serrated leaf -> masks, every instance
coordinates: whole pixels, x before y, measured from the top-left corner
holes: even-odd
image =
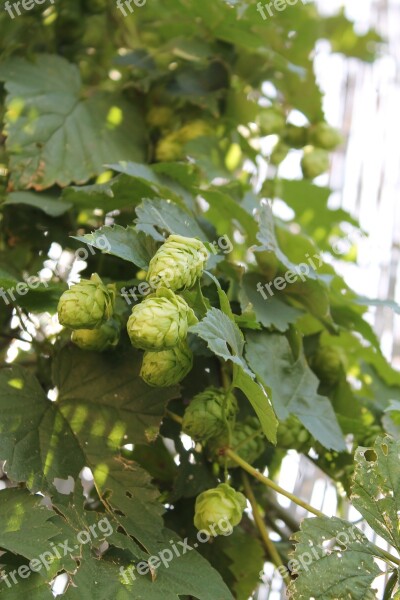
[[[247,600],[251,595],[260,582],[260,573],[263,569],[264,561],[264,550],[259,540],[249,535],[239,528],[236,528],[231,536],[227,538],[224,547],[224,553],[229,557],[232,562],[229,568],[234,577],[233,591],[237,600]]]
[[[71,236],[75,239],[97,248],[106,254],[110,254],[136,265],[142,269],[147,269],[150,260],[157,250],[157,246],[152,239],[130,227],[125,228],[118,225],[101,227],[92,233],[81,236]]]
[[[371,588],[373,581],[381,572],[373,557],[381,557],[377,548],[369,542],[365,535],[354,525],[347,521],[334,517],[317,517],[310,519],[305,519],[302,523],[300,532],[295,534],[293,538],[297,543],[290,565],[296,577],[289,586],[289,597],[295,600],[339,600],[376,600],[375,590]]]
[[[10,154],[11,179],[17,189],[32,188],[40,190],[50,187],[56,183],[63,187],[72,182],[83,183],[104,170],[103,164],[123,160],[142,160],[145,144],[142,119],[133,104],[116,95],[100,92],[83,99],[81,95],[81,82],[78,68],[59,56],[42,54],[36,57],[35,63],[19,58],[11,58],[0,67],[0,80],[4,81],[7,92],[6,104],[7,108],[6,119],[7,147]],[[65,152],[65,148],[74,148],[73,152]]]
[[[346,446],[337,419],[329,399],[318,394],[319,381],[307,364],[303,354],[295,359],[286,336],[275,334],[264,334],[250,333],[247,337],[246,357],[250,366],[266,387],[271,390],[271,401],[279,420],[285,420],[292,414],[296,415],[309,432],[325,447],[339,451],[346,451]]]
[[[136,223],[136,229],[152,237],[157,241],[164,241],[164,237],[159,231],[163,231],[169,234],[176,234],[188,237],[193,237],[198,238],[203,241],[207,239],[205,234],[197,223],[193,214],[174,203],[164,200],[156,200],[144,199],[142,203],[137,207],[136,212],[137,216]]]
[[[353,481],[351,499],[354,506],[362,515],[375,532],[398,550],[400,549],[399,515],[400,511],[400,441],[396,441],[388,436],[377,438],[372,449],[358,448],[355,454],[355,460],[356,466]]]
[[[235,323],[224,313],[220,310],[212,307],[207,313],[203,320],[190,328],[190,332],[194,333],[207,342],[209,349],[217,355],[227,361],[230,361],[238,365],[252,377],[254,377],[243,358],[244,340],[243,334]]]

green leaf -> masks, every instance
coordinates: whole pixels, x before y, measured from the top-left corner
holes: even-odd
[[[289,305],[276,296],[271,296],[266,299],[259,292],[257,286],[261,285],[264,286],[265,280],[261,274],[255,273],[248,273],[243,276],[240,294],[240,298],[242,310],[245,311],[249,306],[254,310],[257,320],[265,327],[270,328],[272,327],[281,332],[285,332],[289,327],[293,323],[304,313],[300,310]]]
[[[152,237],[157,241],[164,241],[164,236],[159,232],[162,231],[171,234],[177,234],[182,236],[200,238],[203,242],[207,239],[205,234],[199,226],[193,214],[188,211],[169,201],[144,199],[142,203],[136,209],[137,216],[136,223],[136,229]]]
[[[224,313],[220,310],[212,307],[207,313],[203,320],[190,328],[190,332],[197,334],[202,339],[207,342],[208,347],[212,352],[226,361],[230,361],[239,366],[252,377],[254,377],[243,358],[244,340],[243,334],[235,323]]]
[[[30,560],[37,557],[43,552],[47,551],[51,540],[59,533],[59,529],[49,520],[56,514],[41,504],[42,497],[31,495],[27,490],[10,488],[1,491],[0,514],[0,547]]]
[[[229,568],[234,577],[233,590],[236,600],[248,600],[260,582],[260,573],[263,569],[264,561],[264,550],[259,540],[249,535],[239,528],[236,528],[231,536],[226,539],[223,552],[229,557],[232,562]]]
[[[256,243],[258,227],[256,222],[252,215],[247,212],[242,206],[229,195],[218,190],[207,190],[197,189],[198,193],[207,201],[210,206],[206,214],[208,219],[214,224],[217,230],[218,234],[223,235],[232,230],[233,226],[237,224],[244,235],[246,235],[248,243],[251,244]]]
[[[55,477],[66,479],[71,476],[75,479],[83,467],[87,464],[89,451],[106,460],[114,449],[128,442],[146,443],[157,435],[165,404],[170,399],[178,395],[177,388],[156,390],[147,386],[139,376],[141,358],[138,352],[101,355],[94,353],[88,353],[72,347],[67,347],[59,353],[54,365],[54,379],[59,391],[58,402],[50,402],[36,378],[26,370],[16,366],[0,371],[0,458],[7,461],[7,474],[13,481],[25,481],[33,491],[50,489]]]
[[[356,526],[345,520],[334,517],[318,517],[310,519],[305,519],[302,523],[300,532],[295,534],[292,538],[297,542],[291,563],[296,578],[292,581],[289,587],[289,598],[296,600],[339,600],[376,600],[375,590],[371,588],[373,581],[381,572],[373,557],[381,557],[378,548],[371,544],[366,537]]]
[[[400,467],[399,463],[400,441],[396,441],[388,436],[377,438],[372,449],[358,448],[355,454],[356,467],[353,481],[351,499],[354,506],[362,515],[375,532],[398,550],[400,549],[400,535],[398,525],[398,517],[400,510]]]
[[[71,236],[77,240],[83,242],[100,250],[104,253],[112,255],[134,264],[143,269],[147,270],[149,262],[156,251],[157,247],[153,240],[131,227],[124,228],[118,225],[101,227],[92,233],[81,236]]]
[[[235,374],[233,380],[233,385],[238,388],[246,395],[258,417],[264,433],[271,443],[276,444],[277,440],[278,421],[276,417],[269,398],[265,390],[260,384],[253,380],[249,374],[239,367],[235,369]]]
[[[59,217],[68,211],[73,205],[55,198],[44,194],[39,194],[32,192],[13,192],[7,195],[7,199],[4,203],[4,205],[18,205],[22,204],[36,208],[44,212],[51,217]]]
[[[271,401],[279,420],[285,420],[292,414],[296,415],[309,432],[326,448],[342,451],[347,449],[335,414],[329,399],[318,394],[319,381],[307,364],[303,353],[295,360],[288,341],[284,335],[270,334],[249,333],[247,337],[246,357],[250,366],[266,387],[272,391]]]
[[[11,58],[0,67],[0,80],[4,81],[7,92],[6,104],[7,108],[6,119],[7,147],[10,157],[11,180],[17,189],[32,188],[40,190],[50,187],[56,183],[62,187],[72,182],[82,183],[105,170],[103,164],[123,160],[139,160],[143,159],[145,144],[142,120],[134,105],[117,96],[104,92],[98,92],[82,100],[79,69],[60,56],[42,54],[36,57],[35,63],[19,58]],[[66,152],[71,147],[73,151]]]

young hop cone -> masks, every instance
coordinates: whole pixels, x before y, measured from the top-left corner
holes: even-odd
[[[310,143],[314,146],[327,150],[333,150],[339,146],[343,143],[343,138],[340,131],[324,122],[321,122],[314,125],[310,128],[309,137]]]
[[[184,414],[182,426],[182,431],[191,437],[196,441],[204,442],[214,437],[217,437],[224,433],[226,426],[226,420],[233,421],[238,410],[237,401],[234,395],[230,393],[227,394],[225,390],[211,387],[193,397]]]
[[[183,299],[167,288],[159,287],[155,293],[150,295],[132,309],[132,313],[128,320],[127,329],[132,345],[140,349],[156,351],[173,348],[186,339],[189,326],[196,324],[197,319],[193,311]]]
[[[192,368],[193,364],[193,354],[185,342],[173,348],[156,352],[147,351],[144,355],[140,375],[148,385],[156,387],[168,387],[177,384],[184,379]]]
[[[73,331],[71,337],[71,341],[80,348],[84,350],[102,352],[116,346],[118,343],[120,335],[120,324],[115,319],[111,319],[98,328],[93,330],[85,329],[81,329]]]
[[[82,279],[80,282],[74,285],[61,295],[58,305],[58,316],[60,324],[71,329],[93,329],[99,327],[106,321],[112,317],[113,313],[115,297],[115,285],[110,285],[106,286],[97,274],[93,274],[89,280]]]
[[[178,235],[170,235],[165,242],[159,249],[150,261],[147,277],[147,282],[156,282],[157,285],[161,285],[169,288],[175,291],[191,288],[202,275],[208,255],[208,251],[202,242],[194,238],[189,238]]]
[[[320,381],[330,386],[332,386],[338,383],[343,368],[342,359],[340,353],[335,347],[326,346],[318,349],[310,362],[311,367],[318,377]]]
[[[313,440],[311,435],[303,426],[296,416],[290,415],[288,419],[279,423],[277,434],[277,448],[288,449],[295,449],[299,452],[307,453],[311,448]]]
[[[233,431],[230,447],[243,459],[250,464],[253,464],[265,449],[265,438],[257,418],[253,417],[249,417],[243,422],[237,422]],[[235,468],[239,466],[231,459],[225,459],[223,455],[223,449],[227,447],[229,443],[228,436],[225,434],[218,438],[210,440],[208,447],[210,454],[221,466],[225,466],[225,460],[228,468]]]
[[[301,163],[301,166],[304,177],[308,179],[313,179],[329,170],[329,153],[325,150],[317,148],[309,147],[305,150]]]
[[[226,533],[225,527],[220,529],[219,524],[221,521],[228,522],[233,527],[239,524],[242,518],[243,512],[246,506],[246,498],[242,493],[238,492],[229,485],[225,483],[221,483],[215,488],[207,490],[199,495],[196,500],[195,507],[194,525],[199,530],[204,530],[214,537],[218,535]]]

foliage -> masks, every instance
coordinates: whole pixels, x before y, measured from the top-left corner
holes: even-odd
[[[359,36],[343,13],[323,19],[312,3],[291,5],[264,21],[253,2],[226,0],[149,0],[121,10],[112,0],[50,0],[11,17],[3,1],[0,14],[0,72],[3,130],[0,140],[0,453],[8,489],[2,491],[0,537],[2,568],[7,576],[67,540],[74,546],[63,555],[54,554],[47,568],[0,582],[0,597],[17,598],[27,594],[38,600],[52,597],[51,587],[56,575],[66,575],[65,598],[247,599],[259,585],[263,562],[286,558],[295,532],[297,558],[309,545],[333,538],[351,524],[321,516],[298,525],[255,481],[253,516],[245,514],[233,533],[200,542],[193,524],[196,498],[229,482],[235,498],[246,490],[232,449],[275,477],[288,450],[304,452],[343,489],[351,491],[354,505],[380,536],[399,551],[397,469],[400,374],[388,364],[365,317],[371,301],[354,293],[332,267],[338,242],[359,224],[343,210],[330,210],[324,175],[331,151],[343,138],[323,121],[322,96],[315,78],[312,59],[318,39],[328,39],[334,52],[372,62],[380,40],[373,30]],[[294,598],[373,598],[373,578],[380,572],[373,557],[389,560],[393,573],[387,597],[398,592],[395,565],[359,531],[346,549],[334,546],[326,561],[315,560],[288,586]],[[195,443],[182,436],[180,422],[192,398],[219,389],[217,440]],[[152,290],[151,274],[165,273],[174,265],[174,291]],[[287,155],[298,163],[298,178],[282,180],[280,165]],[[263,512],[261,520],[281,535],[276,547],[267,543],[255,506]],[[61,320],[75,330],[63,328],[57,319],[57,306],[76,311],[77,319]],[[292,211],[293,219],[279,213],[282,202]],[[112,529],[98,532],[105,518]],[[228,397],[238,409],[229,414]]]

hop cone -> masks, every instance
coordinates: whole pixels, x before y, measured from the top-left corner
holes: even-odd
[[[310,143],[315,146],[327,150],[333,150],[343,142],[342,134],[336,129],[324,122],[322,122],[313,126],[310,130]]]
[[[232,434],[231,447],[242,459],[251,464],[262,454],[265,448],[264,437],[259,422],[257,418],[249,417],[243,422],[237,422]],[[222,450],[228,446],[229,442],[227,433],[216,439],[212,439],[209,444],[210,455],[215,457],[221,466],[225,466],[225,460]],[[234,461],[228,458],[226,464],[228,468],[234,468],[238,466]]]
[[[76,345],[82,349],[90,351],[96,351],[101,352],[111,348],[118,344],[120,333],[120,325],[115,319],[111,319],[98,328],[93,330],[85,329],[74,330],[71,337],[71,341]]]
[[[279,423],[277,435],[278,440],[277,445],[278,448],[289,449],[295,449],[301,452],[308,452],[312,444],[312,437],[295,416],[291,415],[287,420]]]
[[[340,354],[335,348],[327,346],[319,349],[310,362],[312,368],[320,380],[330,386],[336,385],[340,377],[342,369],[342,362]]]
[[[301,166],[304,177],[309,179],[313,179],[329,170],[329,155],[327,151],[322,149],[316,148],[309,148],[304,154],[301,162]]]
[[[113,286],[105,286],[97,274],[93,274],[90,280],[82,279],[78,284],[74,285],[61,295],[58,305],[58,317],[61,325],[74,329],[93,329],[99,327],[106,321],[112,317],[115,297],[115,292]]]
[[[246,506],[246,498],[242,493],[238,492],[226,483],[221,483],[215,488],[210,489],[200,494],[196,499],[195,508],[194,525],[199,530],[203,530],[214,536],[227,533],[226,526],[228,523],[231,528],[239,524],[242,518],[243,512]]]
[[[127,329],[130,338],[133,345],[138,348],[155,351],[173,348],[186,338],[189,326],[197,322],[194,312],[183,299],[170,290],[160,287],[155,294],[150,295],[132,309],[132,313],[128,320]]]
[[[177,235],[171,235],[156,253],[150,262],[147,277],[147,281],[154,282],[158,285],[165,286],[175,291],[182,290],[193,286],[197,279],[201,277],[208,254],[207,250],[202,242],[196,239],[184,237]]]
[[[229,421],[233,421],[237,411],[237,402],[234,394],[228,394],[222,389],[211,387],[195,396],[186,410],[183,418],[182,431],[197,441],[206,441],[223,433],[226,428],[225,418]]]
[[[269,107],[260,112],[259,117],[259,122],[262,135],[268,135],[280,133],[283,129],[285,127],[286,119],[285,115],[278,109],[274,107]]]
[[[182,143],[179,138],[176,132],[172,132],[159,140],[156,147],[156,159],[161,162],[167,162],[179,160],[183,154]]]
[[[193,360],[193,354],[185,342],[173,348],[157,352],[145,352],[141,369],[140,374],[142,378],[148,385],[156,387],[168,387],[176,384],[183,380],[192,368]]]

